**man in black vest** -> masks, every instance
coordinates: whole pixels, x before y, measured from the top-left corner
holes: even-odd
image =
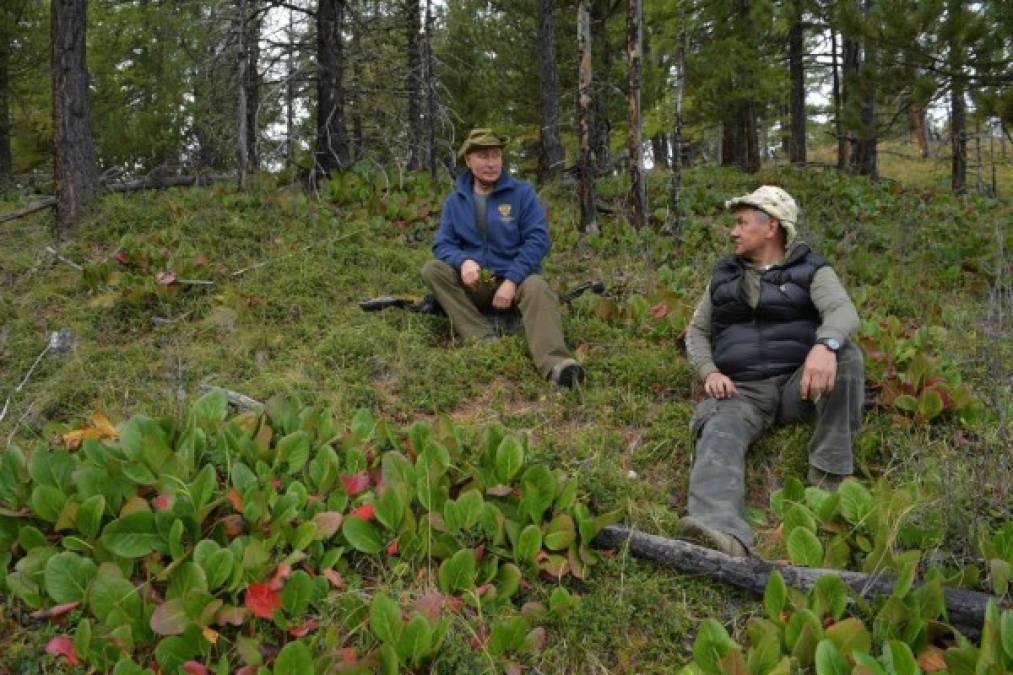
[[[863,353],[850,339],[858,324],[856,309],[829,262],[795,239],[798,209],[791,195],[776,186],[763,186],[752,193],[726,202],[736,218],[731,234],[736,254],[719,262],[693,316],[686,338],[688,356],[703,381],[707,397],[697,405],[690,425],[695,445],[686,516],[679,521],[682,537],[735,556],[746,555],[755,538],[745,518],[745,455],[750,443],[776,422],[811,420],[816,424],[809,446],[809,483],[833,491],[852,470],[852,440],[860,425],[864,391]]]

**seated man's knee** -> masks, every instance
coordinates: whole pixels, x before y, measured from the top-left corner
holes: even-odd
[[[543,294],[549,292],[549,287],[543,276],[536,274],[531,274],[520,284],[519,291],[528,294]]]
[[[838,353],[838,368],[839,372],[860,373],[864,372],[864,356],[860,347],[854,341],[849,341],[842,347]]]
[[[427,286],[432,287],[434,283],[440,280],[448,278],[448,275],[454,274],[453,268],[442,260],[432,259],[425,263],[422,269],[421,274],[423,280]]]

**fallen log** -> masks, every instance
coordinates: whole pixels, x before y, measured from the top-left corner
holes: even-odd
[[[618,526],[607,526],[600,531],[594,541],[595,546],[602,548],[616,548],[626,544],[633,555],[691,574],[704,575],[760,595],[764,592],[769,574],[777,568],[788,585],[804,591],[810,590],[821,577],[829,575],[837,576],[854,592],[864,598],[890,595],[896,580],[882,575],[872,575],[851,571],[800,567],[756,557],[735,557],[681,540],[674,540]],[[1001,611],[1013,607],[1013,601],[974,591],[945,587],[943,591],[949,622],[971,640],[980,636],[988,601],[995,600]]]
[[[99,189],[104,193],[116,193],[134,191],[146,189],[158,189],[171,187],[196,185],[201,186],[208,185],[217,180],[222,180],[224,177],[202,176],[171,176],[167,177],[150,177],[133,181],[103,184]],[[17,219],[56,205],[56,197],[48,197],[11,212],[0,214],[0,223]]]
[[[258,412],[264,409],[265,404],[241,393],[220,387],[208,384],[200,384],[200,390],[206,392],[218,390],[224,392],[228,400],[229,404],[241,410],[246,410]]]

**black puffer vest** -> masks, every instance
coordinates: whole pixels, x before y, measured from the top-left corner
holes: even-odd
[[[783,263],[762,273],[759,299],[755,310],[747,303],[741,287],[745,272],[742,262],[735,256],[717,263],[711,282],[713,359],[720,371],[735,380],[756,380],[792,372],[803,363],[814,342],[819,316],[810,296],[810,284],[817,270],[830,263],[824,258],[814,253],[805,244],[797,244]]]

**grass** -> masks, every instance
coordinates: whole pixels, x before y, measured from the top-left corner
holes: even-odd
[[[670,535],[684,502],[692,452],[687,426],[699,391],[677,337],[715,262],[726,250],[724,199],[770,181],[785,186],[804,208],[803,237],[832,259],[865,319],[889,316],[942,327],[934,351],[956,364],[967,381],[996,400],[987,418],[970,430],[948,421],[904,430],[885,411],[869,411],[855,455],[862,475],[902,481],[936,470],[951,488],[946,514],[954,547],[968,546],[973,523],[1010,519],[1010,467],[998,421],[1010,410],[1008,325],[986,325],[990,289],[1009,261],[996,253],[1010,248],[1010,200],[950,196],[939,183],[937,160],[922,164],[883,153],[883,173],[899,180],[878,183],[830,172],[771,167],[755,176],[708,168],[691,169],[685,175],[686,228],[678,241],[657,231],[633,231],[620,216],[603,218],[601,233],[582,240],[576,228],[577,210],[568,185],[546,188],[555,244],[544,271],[559,291],[590,279],[602,279],[611,291],[608,300],[584,295],[563,314],[566,336],[588,369],[587,387],[562,393],[538,377],[519,336],[463,346],[451,340],[445,319],[392,310],[366,315],[355,301],[384,293],[418,294],[436,217],[391,220],[376,199],[313,201],[297,191],[275,188],[267,178],[245,196],[226,186],[109,196],[99,202],[62,254],[94,269],[121,248],[191,263],[193,278],[213,280],[214,286],[149,285],[132,301],[124,289],[131,285],[117,263],[106,263],[113,276],[89,287],[79,271],[43,252],[51,240],[46,213],[0,225],[0,397],[13,391],[43,347],[50,331],[69,327],[77,340],[70,354],[45,357],[0,424],[0,442],[47,443],[97,408],[117,422],[133,414],[178,415],[204,384],[220,385],[262,400],[281,394],[332,408],[340,420],[362,407],[400,424],[447,414],[474,440],[488,424],[527,434],[538,457],[577,476],[596,511],[625,508],[629,526]],[[543,672],[667,672],[689,659],[695,625],[707,615],[738,626],[758,608],[755,600],[704,579],[692,579],[619,553],[584,583],[569,584],[584,600],[570,616],[551,623],[548,646],[534,666]],[[776,430],[757,443],[749,457],[749,504],[761,508],[787,475],[805,478],[807,428],[796,426]],[[46,633],[24,633],[15,601],[5,599],[0,616],[0,670],[18,670],[38,657]],[[438,672],[477,671],[489,662],[469,649],[463,629],[455,631],[435,667]],[[625,179],[603,179],[598,186],[603,201],[622,205]],[[651,203],[663,204],[667,175],[651,175]],[[644,309],[665,300],[670,315],[657,319]],[[1007,379],[986,370],[997,351]],[[426,199],[438,202],[444,185]]]

